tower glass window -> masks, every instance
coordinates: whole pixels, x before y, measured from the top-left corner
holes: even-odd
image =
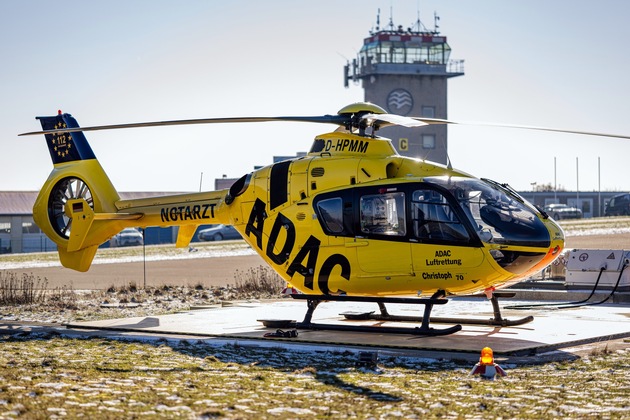
[[[425,34],[402,34],[385,31],[374,35],[366,40],[359,54],[361,65],[366,65],[372,62],[381,63],[414,64],[435,64],[444,65],[448,63],[450,57],[451,49],[444,37],[436,36]]]

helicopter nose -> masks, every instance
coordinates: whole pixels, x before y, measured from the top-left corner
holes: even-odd
[[[562,228],[557,222],[550,218],[545,220],[545,224],[549,233],[550,241],[549,250],[543,262],[547,265],[553,262],[561,253],[564,248],[565,244],[565,236],[564,232]]]

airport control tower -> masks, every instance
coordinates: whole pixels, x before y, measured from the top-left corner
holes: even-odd
[[[361,81],[365,92],[365,101],[374,103],[395,114],[447,119],[447,79],[464,74],[464,61],[450,59],[451,49],[445,36],[439,34],[437,23],[440,19],[435,15],[435,25],[432,31],[427,30],[418,18],[415,27],[405,29],[401,26],[395,26],[391,19],[386,29],[379,29],[379,16],[376,27],[364,41],[358,57],[344,67],[344,81],[347,88],[350,81]],[[385,128],[379,131],[379,135],[390,138],[400,154],[447,164],[447,127],[442,124],[413,129],[395,126]]]

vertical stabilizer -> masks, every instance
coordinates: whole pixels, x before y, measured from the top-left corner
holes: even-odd
[[[85,136],[82,132],[68,133],[45,134],[46,141],[51,157],[53,164],[63,163],[72,161],[94,159],[96,158]],[[36,117],[41,123],[43,130],[56,130],[64,128],[76,128],[80,126],[75,119],[69,114],[62,114],[60,110],[58,115],[49,117]]]

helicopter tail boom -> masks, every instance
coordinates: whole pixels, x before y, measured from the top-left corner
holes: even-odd
[[[123,229],[129,227],[168,226],[180,226],[176,246],[183,247],[188,246],[198,226],[207,223],[220,223],[218,207],[227,191],[177,195],[127,200],[123,201],[95,156],[83,132],[56,132],[44,134],[53,164],[53,169],[40,191],[33,208],[33,216],[36,223],[47,236],[57,244],[60,260],[63,266],[83,272],[88,270],[99,246]],[[65,128],[79,128],[78,122],[70,115],[60,113],[54,117],[38,117],[44,130],[57,130]]]

